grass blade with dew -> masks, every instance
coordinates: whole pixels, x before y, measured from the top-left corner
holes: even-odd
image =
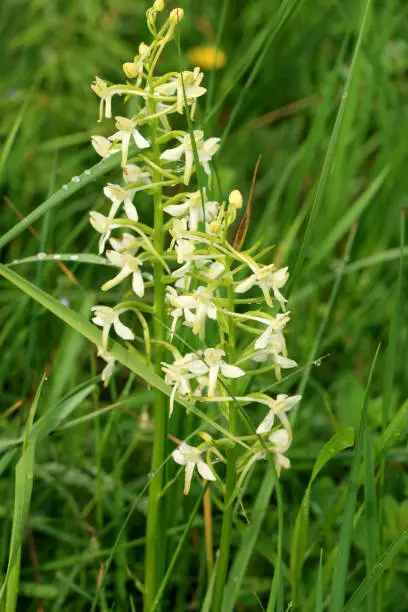
[[[324,193],[340,138],[342,131],[343,124],[350,94],[355,83],[354,76],[367,26],[371,5],[371,0],[366,0],[364,11],[354,52],[336,119],[330,139],[328,149],[324,161],[309,218],[305,232],[293,270],[291,283],[290,287],[293,288],[299,272],[301,268],[306,255],[306,250],[309,245],[314,223],[322,202]]]
[[[49,211],[59,206],[75,193],[87,185],[91,183],[97,178],[104,175],[114,168],[119,166],[120,162],[120,157],[119,153],[115,153],[108,158],[102,160],[78,176],[74,176],[70,182],[62,187],[30,213],[22,220],[0,237],[0,250],[12,240]]]
[[[378,347],[371,368],[365,392],[360,422],[349,479],[347,497],[346,503],[342,519],[342,523],[339,536],[339,544],[333,570],[331,591],[330,612],[343,612],[346,589],[348,565],[353,531],[354,515],[357,502],[357,494],[359,487],[359,481],[360,463],[364,448],[364,439],[367,420],[367,408],[375,366],[379,353],[380,347]]]
[[[101,345],[101,334],[97,328],[93,325],[84,317],[65,306],[52,296],[41,290],[15,272],[0,263],[0,274],[15,285],[25,293],[40,303],[47,309],[73,328],[97,346]],[[153,369],[146,365],[142,359],[136,352],[127,349],[117,342],[111,340],[111,344],[109,351],[116,360],[134,372],[149,384],[158,389],[170,397],[172,388],[166,384],[162,378],[155,373]],[[182,398],[178,397],[177,401],[188,408],[191,408],[191,404]]]
[[[13,522],[11,534],[7,571],[0,590],[0,604],[6,594],[5,609],[9,612],[16,611],[19,588],[20,566],[22,545],[31,499],[36,445],[37,437],[33,432],[34,419],[45,379],[44,375],[31,406],[27,423],[25,428],[22,455],[16,466],[15,475]]]

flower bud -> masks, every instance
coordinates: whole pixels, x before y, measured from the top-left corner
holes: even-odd
[[[184,12],[182,8],[174,8],[170,13],[169,18],[169,22],[173,24],[176,24],[182,21],[184,14]]]
[[[129,78],[135,78],[138,74],[138,69],[135,63],[133,62],[125,62],[122,67],[123,69],[124,74]]]
[[[216,234],[220,231],[221,227],[220,223],[216,220],[212,220],[209,225],[209,229],[210,233],[215,234]]]
[[[158,12],[160,12],[164,10],[165,6],[164,0],[155,0],[154,5],[153,3],[152,9]]]
[[[140,44],[138,50],[139,51],[139,55],[143,58],[147,55],[150,49],[150,47],[146,44],[143,42],[141,43]]]
[[[243,199],[242,195],[239,190],[234,190],[230,193],[229,198],[229,204],[235,208],[238,209],[242,208],[243,204]]]

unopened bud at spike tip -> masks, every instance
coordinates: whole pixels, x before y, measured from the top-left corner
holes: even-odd
[[[159,12],[163,11],[165,7],[165,5],[164,0],[155,0],[155,1],[152,8],[156,11]]]
[[[170,22],[176,24],[182,21],[184,14],[184,12],[182,8],[175,8],[170,12],[169,19]]]
[[[239,190],[234,190],[230,193],[229,198],[229,203],[237,209],[238,209],[242,208],[243,204],[243,199],[242,195]]]

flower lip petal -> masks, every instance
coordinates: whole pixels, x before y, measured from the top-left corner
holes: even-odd
[[[202,460],[197,463],[198,472],[201,475],[203,479],[211,481],[215,481],[216,479],[210,467]]]
[[[222,375],[228,378],[237,378],[241,377],[245,375],[245,371],[238,367],[224,363],[221,366],[221,371]]]

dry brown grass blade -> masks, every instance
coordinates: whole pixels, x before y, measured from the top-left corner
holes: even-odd
[[[248,229],[250,220],[252,205],[252,201],[258,170],[262,156],[260,155],[257,160],[254,171],[251,186],[250,192],[247,204],[244,215],[238,227],[237,231],[235,235],[234,242],[233,246],[235,250],[240,251],[244,243]]]

